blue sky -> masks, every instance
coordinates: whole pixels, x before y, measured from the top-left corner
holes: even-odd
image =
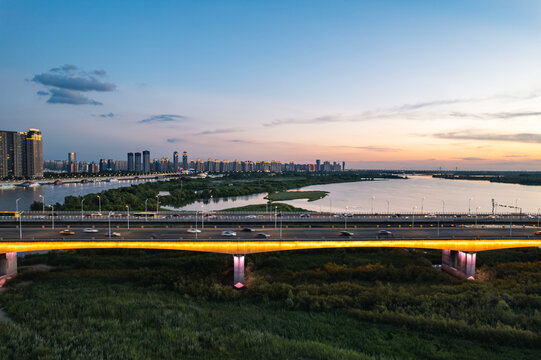
[[[537,46],[541,33],[541,2],[533,0],[395,1],[90,1],[0,1],[0,124],[2,129],[19,130],[37,126],[45,133],[45,159],[65,158],[68,151],[77,151],[79,159],[124,158],[126,152],[150,149],[153,156],[169,155],[175,150],[189,152],[193,157],[310,162],[317,158],[346,161],[356,167],[438,167],[535,169],[539,167],[541,94],[541,47]]]

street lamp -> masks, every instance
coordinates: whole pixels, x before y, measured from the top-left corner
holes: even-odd
[[[346,206],[346,213],[344,214],[345,216],[344,215],[345,221],[345,229],[347,229],[347,219],[349,214],[348,211],[348,206]]]
[[[476,227],[478,223],[478,212],[480,208],[480,206],[477,206],[476,209],[475,225]]]
[[[280,240],[282,240],[282,222],[283,216],[281,216],[280,221]]]
[[[202,222],[201,220],[202,224],[201,229],[204,229],[204,204],[201,204],[202,212],[201,210]]]
[[[111,238],[111,211],[109,211],[108,216],[108,234],[110,240]]]
[[[148,209],[147,211],[148,205],[148,199],[149,198],[145,199],[145,221],[147,221]]]
[[[101,199],[100,195],[97,195],[98,200],[99,204],[99,209],[98,211],[100,214],[101,217]]]
[[[472,213],[471,212],[471,202],[472,198],[470,197],[468,201],[468,214]]]
[[[159,195],[160,194],[156,195],[156,200],[157,198],[156,203],[156,215],[158,215],[159,209]]]
[[[53,205],[49,205],[51,208],[51,215],[52,225],[52,229],[54,229],[54,207]]]
[[[412,210],[412,228],[414,228],[415,220],[415,211],[417,207],[415,205]]]
[[[44,196],[40,194],[39,197],[43,198],[42,199],[42,210],[43,214],[45,212],[44,207],[45,209],[45,201]]]
[[[196,241],[198,236],[197,227],[197,222],[198,212],[196,209],[195,216],[195,235]]]
[[[446,213],[445,212],[445,202],[446,201],[442,200],[442,214]]]
[[[84,204],[85,199],[83,198],[81,201],[81,220],[83,220],[84,214],[83,216]]]
[[[374,208],[373,210],[375,197],[376,196],[372,196],[371,199],[371,214],[374,214]]]
[[[275,219],[274,224],[275,222],[274,226],[275,225],[274,227],[276,230],[277,226],[277,206],[275,206],[274,221]]]
[[[21,198],[17,198],[16,201],[16,212],[20,212],[19,211],[18,203],[20,199],[21,201]]]
[[[421,214],[425,213],[424,212],[424,203],[425,197],[422,197],[421,200]]]
[[[537,227],[541,226],[540,225],[540,216],[539,214],[541,209],[539,208],[538,207],[537,214]]]
[[[388,200],[386,200],[387,204],[387,212],[389,215],[390,211],[390,201]]]
[[[124,206],[127,208],[127,227],[129,231],[130,228],[130,218],[129,205]]]
[[[19,224],[20,236],[21,241],[22,239],[22,215],[24,212],[23,210],[19,215]]]

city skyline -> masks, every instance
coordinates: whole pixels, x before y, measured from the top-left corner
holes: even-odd
[[[417,169],[453,168],[499,170],[537,170],[541,168],[540,69],[537,63],[541,50],[534,46],[541,31],[541,4],[537,1],[461,0],[450,3],[418,0],[405,3],[391,0],[382,2],[279,1],[266,3],[222,2],[197,3],[165,2],[159,6],[140,2],[96,2],[75,5],[68,1],[38,2],[4,2],[0,4],[0,44],[5,51],[0,59],[1,93],[0,128],[39,128],[45,135],[44,158],[64,160],[66,152],[75,151],[80,159],[125,158],[125,149],[152,148],[158,154],[172,154],[177,148],[188,149],[200,158],[261,159],[307,163],[317,158],[343,160],[352,168]]]

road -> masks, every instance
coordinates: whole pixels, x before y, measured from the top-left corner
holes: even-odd
[[[438,228],[384,228],[393,233],[388,239],[485,239],[510,238],[510,228],[499,227],[471,227],[441,228],[438,233]],[[282,240],[377,240],[378,232],[383,228],[364,228],[348,229],[354,235],[346,237],[338,235],[344,228],[282,228]],[[129,230],[125,227],[121,228],[112,227],[112,232],[117,232],[122,236],[112,238],[118,240],[143,240],[147,239],[164,240],[183,240],[188,241],[196,239],[196,234],[187,233],[187,227],[167,228],[133,228]],[[22,228],[23,240],[50,240],[55,239],[74,240],[109,239],[105,233],[109,230],[107,226],[96,227],[99,233],[85,233],[82,227],[69,227],[76,234],[72,235],[64,235],[58,234],[63,228]],[[280,240],[280,230],[273,227],[254,227],[252,232],[245,232],[236,227],[223,228],[217,229],[203,229],[201,233],[197,233],[197,240],[253,240],[255,235],[260,232],[268,234],[270,240]],[[524,238],[541,238],[535,234],[535,227],[513,227],[511,237]],[[4,241],[19,239],[19,230],[14,228],[0,229],[0,239]],[[224,230],[236,231],[236,235],[232,237],[221,235]],[[379,239],[387,239],[386,236]]]

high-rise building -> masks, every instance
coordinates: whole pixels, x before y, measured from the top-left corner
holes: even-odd
[[[100,172],[104,172],[107,171],[107,161],[104,159],[100,159],[99,164],[99,170]]]
[[[178,172],[179,170],[179,154],[176,150],[173,154],[173,170],[174,172]]]
[[[316,170],[317,172],[321,171],[321,160],[317,159],[316,162]]]
[[[128,152],[130,153],[127,153],[127,171],[129,172],[133,172],[135,168],[134,165],[134,155],[132,152]]]
[[[77,173],[78,170],[76,158],[76,153],[74,152],[70,152],[69,154],[68,152],[68,157],[67,172],[70,173]]]
[[[182,167],[184,170],[188,170],[188,155],[186,151],[184,151],[182,157]]]
[[[37,129],[31,129],[27,132],[22,132],[0,131],[0,177],[18,177],[37,178],[43,176],[43,154],[42,133]]]
[[[116,171],[116,165],[115,160],[111,159],[110,159],[108,160],[107,161],[107,166],[106,170],[109,171]]]
[[[144,150],[146,151],[143,151],[143,171],[144,173],[148,173],[151,171],[150,166],[150,153],[148,150]]]
[[[141,154],[140,152],[136,152],[135,154],[135,158],[134,165],[135,172],[141,172],[142,170]]]
[[[345,171],[345,161],[343,161],[342,164],[342,171]]]

